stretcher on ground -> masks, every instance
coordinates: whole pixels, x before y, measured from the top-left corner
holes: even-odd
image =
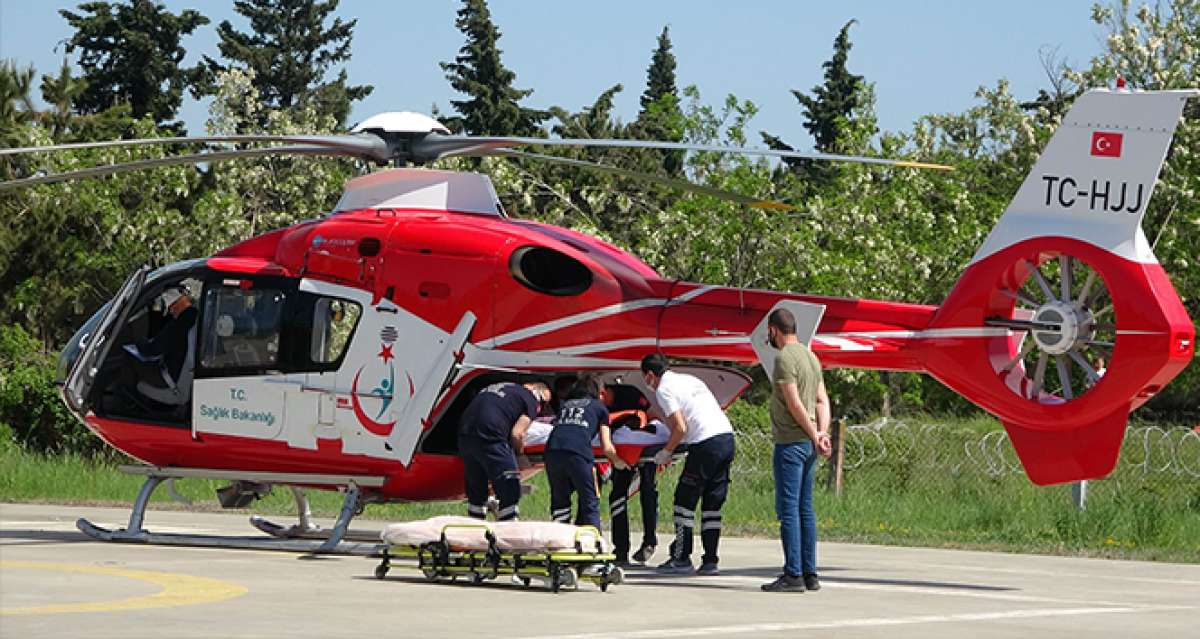
[[[380,564],[375,569],[375,577],[382,580],[393,566],[415,568],[429,581],[465,579],[476,585],[505,575],[529,587],[535,579],[557,593],[562,589],[577,589],[580,582],[591,582],[603,591],[623,581],[623,572],[614,562],[616,556],[607,550],[605,540],[595,527],[546,522],[489,522],[458,516],[442,516],[425,520],[392,524],[382,532],[381,537],[385,543]]]

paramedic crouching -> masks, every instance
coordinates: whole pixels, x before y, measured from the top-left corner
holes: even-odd
[[[594,468],[593,439],[598,436],[604,453],[614,465],[628,467],[618,456],[612,442],[609,427],[609,412],[599,398],[600,384],[596,375],[586,374],[579,379],[562,404],[545,447],[545,470],[550,487],[551,515],[554,522],[567,523],[571,520],[571,493],[578,495],[578,507],[575,524],[600,528],[599,496]]]
[[[646,385],[656,391],[657,401],[671,431],[669,440],[655,458],[657,465],[670,463],[675,449],[682,442],[688,445],[685,465],[676,488],[674,504],[675,539],[670,546],[670,558],[659,567],[659,571],[671,573],[692,573],[691,557],[696,504],[700,501],[701,513],[702,564],[695,574],[706,575],[719,575],[717,553],[721,527],[721,509],[726,498],[735,448],[732,426],[715,398],[704,382],[693,376],[670,371],[665,356],[655,353],[642,358],[641,368]]]
[[[524,435],[532,419],[537,416],[541,404],[550,401],[550,389],[542,382],[530,382],[525,384],[505,383],[493,384],[485,388],[470,402],[461,419],[458,431],[458,448],[464,463],[464,480],[469,516],[481,519],[485,519],[489,482],[499,503],[496,516],[498,520],[516,520],[519,514],[517,506],[521,491],[517,456],[523,452]]]

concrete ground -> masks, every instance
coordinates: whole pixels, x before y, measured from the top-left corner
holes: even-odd
[[[75,530],[74,520],[85,515],[98,524],[120,527],[128,517],[122,510],[0,503],[0,637],[335,637],[346,636],[611,637],[650,639],[660,637],[835,635],[840,638],[913,636],[936,637],[1200,637],[1200,566],[824,543],[819,548],[823,590],[805,594],[760,593],[759,585],[775,575],[781,560],[777,541],[727,538],[722,544],[721,577],[661,577],[644,570],[631,570],[627,583],[602,594],[592,585],[556,595],[540,589],[524,590],[503,579],[480,586],[425,582],[415,572],[396,569],[382,582],[372,577],[377,560],[361,557],[313,557],[293,553],[150,546],[93,542]],[[146,516],[149,529],[239,535],[254,533],[242,515],[153,511]]]

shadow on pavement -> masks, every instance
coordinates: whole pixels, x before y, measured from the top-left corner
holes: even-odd
[[[72,543],[93,542],[94,540],[77,531],[57,531],[8,529],[0,532],[0,540],[6,541],[0,542],[0,546],[16,546],[45,545],[63,543]]]
[[[819,571],[821,581],[831,583],[849,583],[919,587],[930,587],[979,591],[1012,591],[1020,589],[1011,587],[964,583],[913,579],[893,579],[843,576],[829,576],[829,572],[847,569],[839,568],[821,567]],[[781,573],[779,567],[746,568],[722,569],[721,574],[727,576],[746,576],[761,577],[768,581]]]

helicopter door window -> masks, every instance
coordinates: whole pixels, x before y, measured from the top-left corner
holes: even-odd
[[[276,368],[279,359],[280,329],[285,299],[283,291],[273,289],[212,288],[205,292],[204,320],[205,340],[201,363],[205,369],[260,369]]]
[[[313,363],[328,364],[339,362],[348,344],[362,312],[359,304],[346,300],[322,297],[314,304],[314,312],[310,356]]]

